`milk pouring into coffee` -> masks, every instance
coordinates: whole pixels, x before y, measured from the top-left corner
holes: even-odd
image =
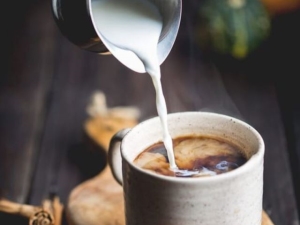
[[[157,57],[157,47],[161,33],[163,24],[161,16],[157,8],[150,2],[146,0],[102,0],[100,1],[92,1],[92,10],[94,17],[94,22],[104,38],[112,44],[112,45],[122,49],[130,51],[138,57],[143,62],[146,72],[148,72],[152,79],[156,93],[156,107],[161,121],[163,133],[163,141],[167,151],[170,167],[173,169],[177,168],[174,157],[172,139],[169,133],[167,125],[167,109],[165,100],[162,89],[161,81],[160,66]]]
[[[101,36],[105,41],[110,43],[109,45],[123,51],[132,52],[131,57],[128,53],[128,62],[135,57],[138,57],[142,63],[147,73],[151,76],[156,93],[156,104],[157,110],[160,120],[163,133],[163,143],[167,153],[167,161],[170,170],[174,172],[179,176],[183,177],[207,175],[217,175],[215,171],[203,167],[192,169],[182,168],[178,168],[175,161],[173,145],[173,141],[169,133],[167,123],[167,108],[162,88],[160,66],[157,54],[157,48],[161,34],[163,25],[163,20],[157,7],[149,0],[97,0],[92,2],[92,10],[94,22],[98,31],[101,31]],[[188,149],[193,146],[185,146]]]

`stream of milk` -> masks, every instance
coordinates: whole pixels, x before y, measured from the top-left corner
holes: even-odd
[[[157,57],[157,47],[163,24],[161,16],[157,8],[149,0],[92,0],[92,9],[95,23],[99,32],[101,32],[101,35],[115,47],[131,51],[143,62],[146,72],[151,76],[156,92],[156,105],[158,114],[161,122],[163,134],[163,141],[166,148],[171,169],[177,169],[174,156],[172,139],[169,133],[167,123],[167,109],[165,100],[162,89],[160,66]]]

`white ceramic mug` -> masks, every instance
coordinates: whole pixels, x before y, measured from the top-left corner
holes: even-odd
[[[182,112],[168,115],[168,124],[170,133],[173,139],[178,137],[190,135],[205,135],[220,137],[241,147],[248,158],[247,163],[232,171],[211,177],[189,178],[170,177],[147,171],[138,167],[133,164],[134,159],[144,150],[162,139],[161,123],[158,117],[147,120],[139,124],[131,130],[127,129],[119,132],[112,138],[109,153],[109,163],[115,178],[124,188],[126,225],[261,225],[263,185],[264,142],[260,134],[248,124],[238,119],[216,113],[196,112]]]

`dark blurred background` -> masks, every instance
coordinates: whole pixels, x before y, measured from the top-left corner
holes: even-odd
[[[101,90],[106,94],[108,106],[133,105],[141,109],[141,121],[156,115],[154,90],[150,78],[147,74],[138,74],[125,67],[112,56],[102,56],[83,50],[69,42],[60,32],[52,17],[50,0],[16,0],[2,2],[1,36],[0,93],[0,184],[1,196],[15,202],[37,205],[52,192],[57,193],[65,204],[71,190],[85,180],[94,177],[101,169],[101,155],[96,151],[88,152],[83,125],[88,116],[86,108],[94,91]],[[266,143],[264,187],[264,208],[276,225],[299,225],[300,187],[300,89],[298,83],[300,72],[300,4],[298,0],[191,0],[183,2],[182,22],[177,39],[169,56],[161,66],[163,86],[169,112],[193,110],[214,111],[237,117],[253,125],[262,135]],[[29,224],[26,219],[0,212],[0,224],[7,220],[16,225]]]

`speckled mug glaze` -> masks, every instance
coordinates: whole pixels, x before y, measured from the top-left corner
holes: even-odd
[[[145,121],[130,130],[123,130],[117,133],[112,139],[109,151],[109,162],[114,176],[119,183],[123,185],[125,202],[126,225],[261,225],[263,185],[264,141],[258,132],[248,124],[240,120],[220,114],[201,112],[184,112],[167,115],[170,134],[174,138],[189,135],[204,135],[217,136],[236,144],[242,148],[249,159],[244,165],[230,172],[211,177],[191,178],[168,177],[144,170],[135,166],[133,161],[143,150],[162,139],[162,134],[160,121],[157,117]]]

